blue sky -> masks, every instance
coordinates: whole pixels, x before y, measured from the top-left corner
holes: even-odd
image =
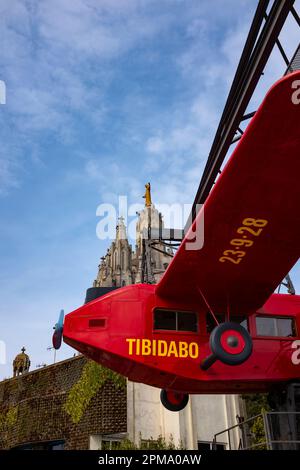
[[[92,284],[100,258],[111,241],[96,238],[97,206],[102,203],[117,202],[118,195],[127,195],[130,203],[142,202],[145,181],[152,181],[154,203],[192,203],[216,128],[257,2],[249,0],[2,0],[0,6],[0,79],[5,81],[7,89],[6,104],[0,106],[0,316],[1,320],[0,339],[7,345],[7,365],[0,365],[0,378],[11,376],[12,357],[25,345],[32,360],[32,369],[41,362],[52,363],[52,353],[46,350],[51,343],[52,327],[61,308],[70,311],[82,304],[86,288]],[[276,50],[251,106],[258,104],[268,88],[285,71],[283,63]],[[299,32],[293,22],[289,21],[282,33],[282,40],[290,55],[299,41]],[[58,353],[59,359],[73,355],[73,350],[65,346]],[[300,289],[300,272],[296,267],[293,273],[293,281]]]

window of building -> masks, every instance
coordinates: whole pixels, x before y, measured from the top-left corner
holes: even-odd
[[[59,441],[61,442],[53,443],[53,444],[51,448],[51,450],[64,450],[64,441]]]
[[[202,451],[213,450],[226,450],[226,444],[224,443],[215,443],[207,441],[198,441],[198,450]]]
[[[122,441],[127,438],[127,433],[115,433],[117,434],[103,435],[91,435],[90,438],[90,444],[89,446],[90,450],[118,450]]]
[[[248,331],[248,325],[247,316],[245,315],[230,315],[230,317],[229,321],[235,322],[240,324],[242,326]],[[215,320],[210,312],[208,312],[206,318],[206,327],[207,333],[211,333],[216,326],[217,326]],[[219,323],[222,323],[226,321],[226,319],[225,314],[216,314],[215,316]]]
[[[56,441],[52,441],[29,443],[22,445],[14,447],[13,450],[44,450],[48,451],[55,450],[64,450],[65,443],[66,442],[62,440],[58,440]]]
[[[141,449],[150,450],[155,450],[160,449],[160,446],[158,441],[153,439],[142,439],[141,442]]]
[[[256,327],[258,336],[284,337],[296,337],[296,329],[295,322],[294,318],[288,318],[256,316]]]
[[[110,439],[102,439],[101,444],[101,450],[117,450],[119,449],[121,440],[119,439],[120,440],[114,439],[116,440]]]
[[[197,332],[198,327],[197,316],[198,315],[194,312],[176,311],[161,309],[155,309],[154,314],[154,330],[167,330],[185,332]]]

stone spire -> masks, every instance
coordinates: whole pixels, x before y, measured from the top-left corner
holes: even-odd
[[[127,238],[126,231],[126,227],[124,223],[124,219],[121,215],[118,220],[118,224],[116,228],[116,240],[126,240]]]

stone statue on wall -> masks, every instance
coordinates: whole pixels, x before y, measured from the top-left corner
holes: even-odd
[[[20,350],[23,351],[17,355],[13,362],[13,376],[15,377],[23,374],[29,372],[30,365],[31,363],[29,357],[25,352],[25,348],[24,347]]]

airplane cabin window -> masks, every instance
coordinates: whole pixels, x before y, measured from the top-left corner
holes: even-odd
[[[154,329],[156,330],[160,329],[161,330],[176,330],[176,311],[160,310],[156,309],[154,315]]]
[[[257,334],[261,336],[277,336],[276,331],[276,322],[274,318],[268,317],[256,317],[256,324]]]
[[[256,327],[258,336],[285,337],[292,337],[296,336],[295,322],[293,318],[268,317],[257,316],[256,319]]]
[[[197,332],[197,314],[193,312],[174,311],[161,309],[155,309],[154,314],[154,330],[168,330],[184,332]]]
[[[211,313],[209,311],[206,316],[206,329],[207,333],[211,333],[216,326],[216,322]],[[225,315],[222,315],[219,314],[215,315],[216,318],[219,323],[224,323],[225,321]]]
[[[230,315],[229,321],[238,323],[242,326],[248,331],[248,325],[247,316],[243,315]],[[207,333],[211,333],[216,326],[217,326],[215,320],[210,312],[208,312],[206,318],[206,327]],[[215,316],[219,323],[223,323],[227,321],[224,314],[216,314]]]
[[[238,323],[242,326],[248,331],[248,325],[247,316],[245,315],[233,315],[230,317],[230,321],[232,321]]]
[[[177,330],[180,331],[190,331],[197,332],[197,317],[195,313],[189,312],[177,312]]]
[[[278,318],[277,321],[278,332],[279,336],[288,337],[292,337],[296,336],[296,331],[294,319],[290,318]]]

